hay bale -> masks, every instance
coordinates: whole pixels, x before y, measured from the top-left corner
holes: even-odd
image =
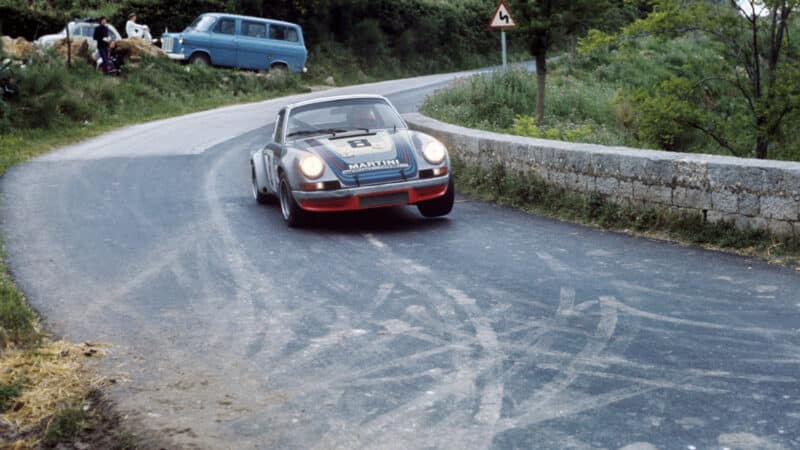
[[[14,59],[24,59],[31,55],[34,51],[34,44],[21,37],[13,39],[8,36],[1,36],[0,40],[2,40],[2,50],[5,56]]]
[[[151,44],[140,38],[128,38],[117,41],[117,51],[123,53],[126,57],[135,58],[141,57],[142,55],[146,55],[156,57],[166,57],[166,55],[162,49]]]
[[[84,59],[90,61],[92,60],[91,53],[88,40],[85,38],[70,38],[71,53],[73,60]],[[56,42],[55,46],[57,53],[61,58],[66,59],[67,55],[67,39],[65,38]]]

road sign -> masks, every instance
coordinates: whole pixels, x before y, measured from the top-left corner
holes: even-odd
[[[517,26],[510,13],[509,8],[505,1],[506,0],[500,0],[493,14],[489,27],[491,29],[507,29],[514,28]]]

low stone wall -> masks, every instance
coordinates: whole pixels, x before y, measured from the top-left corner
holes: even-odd
[[[437,137],[456,155],[468,164],[489,167],[499,162],[509,171],[535,174],[550,184],[581,193],[597,192],[618,203],[671,209],[675,211],[701,214],[711,222],[732,221],[741,229],[765,229],[782,236],[800,235],[800,163],[657,151],[564,142],[520,137],[469,129],[440,122],[419,114],[409,114],[404,116],[410,127]]]

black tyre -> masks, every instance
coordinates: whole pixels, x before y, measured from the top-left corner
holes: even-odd
[[[446,193],[442,196],[434,199],[421,202],[417,204],[418,209],[421,214],[426,217],[437,217],[447,215],[452,211],[454,203],[455,193],[453,178],[451,175],[448,185]]]
[[[270,72],[280,75],[284,75],[288,74],[289,70],[287,66],[283,64],[277,63],[278,64],[273,64],[270,68]]]
[[[252,193],[257,203],[263,205],[275,203],[276,197],[273,195],[262,192],[259,188],[256,180],[256,176],[255,169],[251,167]]]
[[[210,66],[211,64],[209,57],[203,53],[194,53],[190,58],[188,63],[199,66]]]
[[[279,191],[279,198],[282,215],[287,225],[291,228],[301,227],[307,223],[309,213],[300,207],[295,200],[288,182],[284,176],[281,175]]]

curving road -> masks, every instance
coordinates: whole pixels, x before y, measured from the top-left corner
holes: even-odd
[[[0,215],[11,270],[20,287],[54,332],[74,341],[102,341],[112,344],[112,354],[99,364],[103,373],[121,380],[110,395],[152,439],[172,447],[221,449],[486,448],[603,448],[613,449],[800,448],[800,274],[750,259],[565,224],[461,197],[452,215],[440,220],[423,220],[413,207],[320,217],[311,229],[287,230],[276,207],[259,207],[250,197],[247,155],[267,138],[274,113],[289,99],[228,108],[127,128],[17,166],[2,178]],[[405,112],[414,110],[427,93],[458,75],[439,75],[317,93],[374,92],[386,94]]]

